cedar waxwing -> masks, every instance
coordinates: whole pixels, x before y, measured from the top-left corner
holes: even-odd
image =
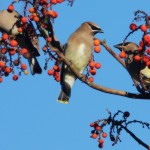
[[[121,51],[124,51],[126,54],[125,62],[126,66],[127,69],[132,78],[141,83],[142,83],[142,87],[143,87],[145,91],[148,91],[150,87],[150,70],[148,66],[147,67],[143,61],[135,61],[134,58],[135,55],[139,54],[138,47],[140,47],[136,44],[132,42],[127,42],[123,44],[123,43],[113,46]]]
[[[29,64],[32,75],[34,75],[36,73],[40,74],[42,71],[42,70],[36,58],[36,57],[40,55],[39,52],[39,44],[38,37],[36,35],[36,29],[35,31],[34,27],[31,22],[27,23],[27,28],[23,33],[19,33],[18,31],[18,27],[20,27],[21,23],[20,19],[21,19],[22,16],[17,12],[15,11],[10,12],[7,10],[2,10],[4,11],[0,11],[0,30],[1,32],[5,32],[13,36],[15,36],[15,38],[17,41],[20,47],[25,48],[27,49],[30,54],[30,57],[28,59]]]
[[[83,72],[87,65],[91,56],[93,44],[94,35],[99,32],[99,33],[103,33],[103,31],[95,24],[91,22],[86,22],[82,24],[81,25],[69,38],[64,51],[65,58],[66,58],[71,61],[71,62],[77,70],[81,73]],[[58,101],[62,103],[66,103],[66,105],[69,101],[69,98],[71,94],[71,89],[76,79],[76,77],[72,71],[64,64],[62,64],[61,75],[61,82],[60,80],[61,86],[61,91],[58,97]]]

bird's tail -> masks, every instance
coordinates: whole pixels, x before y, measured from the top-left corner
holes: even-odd
[[[32,57],[28,59],[31,72],[32,75],[36,74],[34,73],[41,74],[42,72],[42,70],[36,58],[37,57]]]
[[[66,94],[65,93],[62,89],[58,97],[58,102],[65,104],[68,104],[69,100],[69,96]]]

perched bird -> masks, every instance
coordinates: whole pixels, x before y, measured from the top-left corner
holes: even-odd
[[[0,12],[0,30],[1,32],[5,32],[9,34],[14,37],[17,41],[20,47],[25,48],[27,49],[30,55],[30,57],[28,59],[29,64],[32,75],[36,74],[35,73],[39,74],[43,71],[42,70],[36,58],[36,57],[40,55],[39,50],[39,43],[38,38],[36,34],[36,29],[35,31],[34,27],[31,22],[30,22],[26,24],[27,28],[22,32],[24,33],[19,33],[17,28],[21,26],[21,21],[19,20],[23,17],[16,11],[9,12],[8,10],[3,10],[1,11]]]
[[[88,63],[92,52],[93,40],[95,34],[98,33],[103,33],[103,32],[95,23],[89,22],[84,22],[69,38],[65,48],[64,54],[67,59],[71,61],[71,62],[77,70],[81,73],[83,72]],[[58,101],[62,103],[66,103],[66,105],[69,101],[69,98],[71,94],[71,89],[76,79],[76,77],[72,71],[64,64],[62,65],[61,74],[61,82],[60,80],[61,86],[61,91],[58,97]]]
[[[123,44],[123,43],[113,46],[121,51],[124,51],[126,54],[125,62],[126,66],[127,69],[132,78],[142,84],[143,89],[146,91],[148,91],[150,87],[150,68],[148,66],[147,67],[143,61],[135,61],[134,58],[135,55],[140,54],[139,50],[138,52],[138,48],[139,46],[135,43],[131,42],[127,42]]]

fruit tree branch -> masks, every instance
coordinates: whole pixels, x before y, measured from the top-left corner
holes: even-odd
[[[54,33],[53,26],[51,22],[49,17],[46,16],[42,19],[46,19],[48,23],[48,29],[43,29],[40,23],[37,22],[36,24],[39,31],[44,39],[46,40],[49,35],[52,39],[52,41],[51,42],[47,42],[47,44],[51,50],[51,51],[56,52],[56,53],[61,61],[67,65],[71,71],[75,74],[77,78],[92,88],[99,91],[111,94],[118,95],[130,98],[137,99],[149,99],[150,97],[150,95],[143,93],[145,94],[140,94],[138,93],[136,94],[120,90],[113,89],[102,86],[88,81],[89,80],[85,78],[85,75],[79,73],[77,69],[74,66],[70,60],[66,59],[62,52],[63,52],[63,47],[62,45],[56,37]],[[107,48],[106,49],[124,66],[125,69],[125,63],[113,52],[109,46],[107,46],[105,42],[103,42],[103,46]],[[38,1],[36,0],[34,0],[34,6],[36,6]]]

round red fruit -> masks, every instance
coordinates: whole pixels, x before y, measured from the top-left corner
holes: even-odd
[[[137,25],[135,23],[131,23],[129,28],[133,31],[137,29]]]
[[[145,63],[149,61],[150,60],[149,56],[143,56],[142,60],[144,61],[142,62],[146,62]]]
[[[95,129],[95,130],[100,131],[101,131],[101,127],[100,126],[96,126]]]
[[[2,48],[1,51],[2,54],[6,54],[7,53],[7,49],[6,48]]]
[[[11,72],[11,68],[10,67],[6,67],[5,70],[5,72],[9,74]]]
[[[88,79],[90,82],[94,82],[94,78],[93,77],[89,77]]]
[[[141,25],[140,29],[142,30],[140,31],[146,32],[147,30],[147,26],[145,25]]]
[[[90,127],[94,127],[95,123],[93,121],[91,124],[90,122]]]
[[[107,137],[107,133],[103,132],[102,135],[103,138],[106,138]]]
[[[100,40],[99,39],[95,39],[94,42],[94,46],[99,46],[100,44]]]
[[[90,67],[93,68],[95,67],[95,62],[93,61],[92,60],[89,64]]]
[[[101,47],[99,46],[95,46],[94,48],[94,52],[99,53],[101,51]]]
[[[95,64],[95,68],[97,69],[101,68],[101,64],[98,62],[96,63]]]
[[[6,63],[4,61],[0,61],[0,67],[2,67],[2,68],[6,66]]]
[[[3,78],[1,76],[0,78],[0,83],[4,82],[3,81]]]
[[[13,11],[14,10],[14,6],[13,5],[9,5],[8,7],[8,11]]]
[[[48,70],[48,75],[53,75],[54,73],[55,72],[51,69]]]
[[[92,68],[88,71],[92,74],[90,75],[95,75],[96,73],[96,69],[94,67],[92,70]]]
[[[121,53],[120,51],[119,57],[122,58],[126,58],[126,54],[123,50]]]
[[[99,139],[98,141],[101,145],[102,143],[103,145],[104,141],[103,139]]]
[[[13,78],[14,81],[18,80],[18,75],[14,75]]]
[[[59,71],[60,70],[59,67],[60,66],[54,65],[53,67],[54,71]]]
[[[96,139],[98,136],[98,134],[94,133],[91,135],[91,138]]]
[[[18,43],[16,40],[11,40],[10,42],[10,46],[15,47],[19,44]]]
[[[141,59],[142,58],[138,55],[135,55],[134,57],[134,61],[140,61]]]
[[[27,17],[22,17],[21,20],[21,21],[24,25],[28,20]]]
[[[22,70],[26,70],[27,69],[27,65],[25,64],[21,64],[21,68]]]
[[[7,40],[9,37],[10,36],[6,33],[5,32],[2,36],[3,41],[4,40]]]
[[[22,48],[20,52],[22,55],[23,55],[29,51],[25,48]]]

